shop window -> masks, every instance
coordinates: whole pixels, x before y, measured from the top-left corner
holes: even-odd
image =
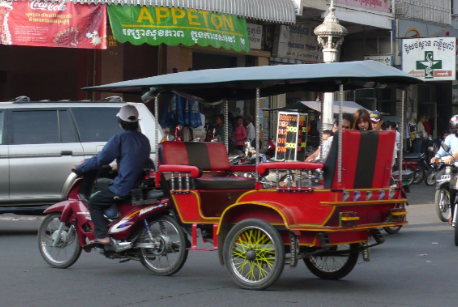
[[[12,144],[36,144],[59,143],[59,138],[57,114],[56,110],[38,110],[34,111],[12,111]]]

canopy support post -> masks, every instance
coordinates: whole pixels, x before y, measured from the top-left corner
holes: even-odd
[[[319,99],[320,105],[320,113],[321,118],[320,123],[321,123],[321,127],[316,127],[320,129],[319,130],[320,143],[319,148],[320,148],[319,159],[321,163],[323,160],[323,149],[322,151],[323,145],[323,134],[324,128],[323,117],[322,115],[324,111],[324,102],[320,100]]]
[[[159,106],[159,98],[158,98],[160,94],[159,94],[155,96],[154,101],[154,113],[156,125],[155,134],[156,149],[155,162],[154,160],[155,166],[155,170],[158,170],[159,164],[158,166],[159,154],[159,147],[160,143],[159,136],[159,123],[158,118],[159,114],[159,109],[158,104]]]
[[[341,184],[342,170],[342,128],[343,116],[342,112],[343,106],[343,93],[344,87],[343,89],[343,84],[340,84],[339,89],[339,101],[340,99],[339,106],[339,120],[338,118],[339,123],[339,127],[338,132],[339,136],[338,149],[338,181],[339,189]]]
[[[229,150],[228,133],[228,127],[229,123],[228,114],[228,101],[227,98],[224,102],[224,122],[225,120],[224,126],[225,144],[226,149],[229,154]]]
[[[259,137],[260,131],[259,127],[260,123],[259,122],[260,118],[259,114],[260,104],[259,102],[260,98],[260,89],[256,87],[256,104],[255,108],[256,120],[255,130],[256,136],[255,146],[256,154],[256,184],[259,180],[258,175],[259,153]]]
[[[401,188],[402,186],[402,170],[403,150],[403,144],[405,136],[404,133],[405,126],[404,119],[405,98],[406,94],[405,90],[402,90],[401,101],[401,123],[400,132],[401,138],[399,151],[398,164],[398,170],[399,176],[398,187]]]

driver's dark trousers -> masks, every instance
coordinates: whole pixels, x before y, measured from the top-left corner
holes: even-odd
[[[89,204],[89,209],[92,220],[94,225],[94,229],[95,237],[98,239],[109,237],[106,220],[103,212],[115,203],[114,199],[115,195],[109,188],[105,188],[107,189],[102,190],[91,197]]]

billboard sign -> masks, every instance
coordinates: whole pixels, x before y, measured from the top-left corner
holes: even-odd
[[[406,39],[402,40],[402,70],[407,73],[413,76],[421,79],[425,81],[435,81],[456,80],[456,41],[455,37],[439,37],[437,38],[426,38]]]

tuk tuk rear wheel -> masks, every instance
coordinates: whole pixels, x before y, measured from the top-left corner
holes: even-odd
[[[236,284],[245,289],[254,290],[263,290],[275,283],[283,271],[285,259],[285,253],[283,240],[278,232],[271,224],[259,219],[247,219],[235,225],[229,232],[225,241],[223,252],[225,264],[229,274]]]
[[[304,258],[304,262],[308,269],[316,276],[322,279],[335,280],[343,278],[351,272],[355,266],[357,262],[359,255],[359,244],[352,244],[348,245],[340,245],[331,247],[331,252],[334,251],[349,250],[349,254],[339,255],[321,255],[312,256],[308,258]]]

